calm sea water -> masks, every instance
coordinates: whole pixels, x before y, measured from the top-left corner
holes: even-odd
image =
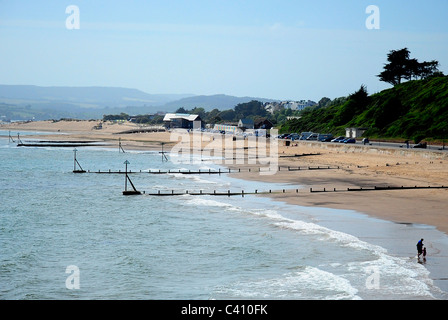
[[[447,299],[446,295],[435,278],[443,277],[448,243],[445,236],[428,226],[401,225],[374,219],[352,211],[292,206],[252,195],[229,197],[195,196],[154,197],[147,195],[123,197],[124,175],[73,174],[73,148],[20,148],[3,137],[0,141],[0,180],[0,299]],[[137,189],[147,192],[168,191],[255,190],[282,189],[286,186],[237,180],[226,176],[169,174],[165,175],[134,174],[131,178]],[[133,152],[119,153],[117,149],[78,148],[77,157],[84,170],[125,170],[124,161],[129,160],[129,170],[182,169],[216,169],[216,165],[204,161],[197,163],[162,162],[159,152]],[[426,264],[416,262],[415,242],[422,237],[427,238],[428,256]]]

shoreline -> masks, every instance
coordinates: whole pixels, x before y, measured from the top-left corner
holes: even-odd
[[[291,189],[299,189],[298,193],[293,192],[265,195],[284,202],[303,206],[353,210],[378,218],[398,223],[431,225],[448,235],[448,218],[446,214],[448,203],[448,189],[384,190],[357,192],[326,192],[310,193],[309,188],[326,190],[381,186],[448,186],[448,153],[438,153],[434,151],[390,150],[377,147],[351,146],[323,143],[298,142],[297,146],[284,146],[279,143],[278,152],[279,156],[278,163],[279,167],[336,166],[341,169],[321,170],[305,170],[295,171],[281,170],[272,175],[261,175],[257,172],[260,164],[221,164],[229,168],[255,168],[250,172],[243,172],[230,175],[242,179],[264,182],[272,182],[291,185]],[[103,130],[92,129],[96,122],[92,121],[39,121],[41,122],[17,123],[0,126],[0,130],[29,131],[49,132],[49,135],[42,134],[38,139],[53,140],[62,140],[60,135],[65,133],[67,140],[103,140],[109,147],[118,147],[119,138],[123,147],[140,150],[160,151],[163,143],[167,153],[178,141],[171,141],[169,132],[126,134],[116,134],[137,127],[135,124],[103,124]],[[307,154],[302,157],[293,157],[298,154]]]
[[[351,187],[382,185],[408,186],[419,185],[447,185],[448,159],[437,154],[430,156],[420,152],[401,150],[396,154],[386,149],[375,148],[375,152],[368,149],[329,144],[325,145],[309,143],[301,143],[296,147],[279,146],[279,160],[278,165],[282,168],[273,175],[260,175],[258,171],[260,164],[230,164],[214,162],[218,165],[233,169],[241,168],[243,172],[227,174],[229,177],[241,180],[292,186],[288,192],[256,195],[289,206],[299,206],[317,212],[314,208],[322,208],[340,210],[335,212],[337,217],[352,216],[352,211],[356,216],[378,219],[410,228],[412,235],[421,230],[425,237],[429,257],[434,257],[426,267],[432,273],[435,286],[448,293],[448,282],[444,281],[446,276],[444,269],[448,244],[439,234],[448,235],[448,222],[446,218],[447,189],[407,190],[382,190],[359,192],[326,192],[310,193],[309,188],[345,189]],[[170,141],[170,132],[123,135],[114,134],[126,126],[115,126],[107,132],[88,131],[84,128],[65,130],[55,128],[49,123],[41,123],[35,126],[28,124],[26,129],[21,126],[8,127],[0,126],[0,130],[40,131],[51,133],[37,136],[26,135],[31,139],[54,140],[103,140],[109,144],[106,148],[117,148],[120,137],[125,149],[134,150],[160,151],[162,142],[166,144],[166,152],[177,142]],[[407,259],[414,253],[413,237],[403,232],[400,239],[392,241],[400,244],[392,250]],[[303,166],[335,166],[338,163],[340,169],[288,171],[283,168]],[[390,246],[387,240],[391,235],[384,234],[384,230],[379,230],[380,238],[376,240]],[[352,225],[356,228],[357,222],[348,218],[347,226]],[[250,173],[242,169],[254,168]],[[356,233],[361,230],[350,229]],[[66,135],[61,139],[61,133]],[[293,155],[307,155],[297,157]]]

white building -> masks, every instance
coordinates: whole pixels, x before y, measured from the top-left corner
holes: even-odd
[[[346,128],[346,137],[349,138],[357,138],[361,137],[364,133],[364,132],[368,130],[368,128]]]
[[[199,115],[183,114],[168,113],[164,116],[163,120],[167,129],[181,128],[188,129],[199,129],[203,128],[204,124],[202,120]]]
[[[309,100],[300,100],[298,101],[292,101],[288,102],[285,104],[285,108],[296,110],[300,111],[308,107],[310,107],[316,105],[317,103],[313,101]]]
[[[277,107],[283,107],[287,109],[296,110],[300,111],[308,107],[314,106],[318,104],[317,103],[313,101],[309,100],[300,100],[298,101],[289,101],[273,102],[269,102],[265,104],[265,109],[269,112],[273,114]]]

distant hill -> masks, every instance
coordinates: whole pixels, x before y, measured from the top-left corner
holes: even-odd
[[[309,131],[325,133],[332,133],[336,135],[345,135],[345,127],[363,127],[368,129],[363,136],[407,140],[413,140],[417,143],[422,140],[448,139],[448,77],[444,76],[406,82],[370,96],[362,88],[357,92],[349,96],[344,103],[316,109],[310,109],[303,112],[300,119],[289,120],[282,127],[282,132],[302,132]]]
[[[109,107],[114,108],[119,107],[136,106],[134,105],[160,106],[168,102],[192,96],[191,94],[149,94],[139,90],[135,89],[115,87],[45,87],[29,85],[0,85],[0,102],[6,102],[18,104],[47,104],[45,105],[61,103],[75,104],[87,108],[100,108]]]
[[[274,100],[245,97],[238,97],[223,95],[198,96],[190,94],[149,94],[136,89],[113,87],[46,87],[30,85],[0,85],[0,117],[4,120],[42,120],[66,118],[89,119],[100,119],[105,114],[118,114],[122,112],[132,115],[138,115],[154,113],[159,111],[172,112],[181,107],[188,109],[196,107],[202,107],[207,111],[216,108],[220,110],[231,109],[238,104],[248,102],[252,100],[269,101]]]
[[[233,109],[237,105],[243,103],[249,102],[255,100],[262,102],[271,102],[276,101],[271,99],[250,97],[238,97],[221,94],[217,94],[215,95],[200,95],[196,96],[188,97],[175,101],[170,102],[164,105],[165,109],[171,110],[181,108],[188,109],[192,109],[196,107],[201,107],[205,109],[205,111],[210,111],[213,109],[224,110]]]

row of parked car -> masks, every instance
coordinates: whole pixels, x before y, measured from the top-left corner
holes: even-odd
[[[315,141],[328,142],[333,138],[333,134],[321,134],[308,132],[304,132],[300,134],[296,133],[292,133],[288,134],[289,133],[282,134],[277,137],[280,139],[288,139],[293,141],[296,140],[302,140]]]
[[[356,143],[356,139],[352,138],[348,138],[344,136],[339,136],[339,137],[332,139],[331,142],[344,143]]]
[[[285,133],[280,135],[279,134],[278,139],[284,139],[297,140],[301,140],[301,135],[297,134],[298,133],[294,133],[288,134],[290,133]]]
[[[293,141],[296,140],[302,140],[315,141],[326,142],[349,143],[356,143],[356,139],[352,138],[348,138],[344,136],[341,136],[334,138],[332,134],[324,134],[312,133],[304,132],[306,133],[299,134],[295,133],[287,134],[282,134],[277,137],[280,139],[288,139]],[[365,142],[364,140],[363,143]]]

